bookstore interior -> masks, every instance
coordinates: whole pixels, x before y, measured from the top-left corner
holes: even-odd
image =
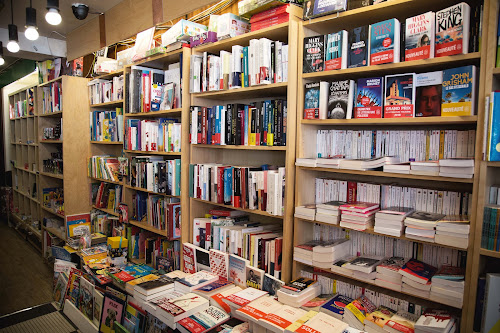
[[[59,332],[198,333],[210,332],[385,333],[500,333],[500,0],[220,0],[197,0],[181,4],[171,0],[124,0],[73,2],[66,0],[20,1],[0,1],[0,68],[2,143],[1,224],[50,271],[46,303],[0,313],[0,332],[30,332]]]

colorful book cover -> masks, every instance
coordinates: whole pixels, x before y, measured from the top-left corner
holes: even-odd
[[[182,248],[183,246],[183,253],[182,258],[183,262],[184,272],[187,273],[191,274],[196,273],[196,268],[195,249],[191,245],[187,243],[183,243]]]
[[[329,82],[328,101],[327,119],[351,119],[352,117],[353,104],[354,88],[354,80],[340,80],[336,81]]]
[[[389,319],[395,315],[395,312],[391,309],[388,308],[384,306],[380,306],[374,311],[368,314],[367,314],[366,318],[364,322],[366,323],[367,321],[373,323],[381,328],[383,328]]]
[[[353,29],[349,31],[348,36],[348,63],[347,67],[350,68],[360,67],[369,65],[368,48],[369,26],[362,26]]]
[[[94,285],[85,278],[80,278],[80,284],[79,303],[78,301],[80,311],[88,318],[91,320],[93,319],[93,311],[94,303],[93,305],[94,295]]]
[[[442,96],[441,116],[470,116],[475,114],[476,76],[476,67],[471,65],[457,68],[449,69],[443,71]]]
[[[435,12],[429,12],[412,17],[406,19],[405,30],[405,61],[419,60],[423,59],[434,58],[435,19]]]
[[[232,284],[233,283],[227,280],[219,279],[219,280],[206,285],[196,289],[194,290],[203,294],[210,293],[211,293],[227,286]]]
[[[437,57],[468,53],[468,48],[470,17],[469,19],[470,8],[468,4],[463,2],[437,12],[436,13],[436,18],[435,55]]]
[[[380,22],[371,25],[370,32],[370,65],[373,65],[389,63],[395,63],[399,62],[400,32],[400,24],[398,20],[394,18]]]
[[[414,79],[415,74],[411,73],[406,74],[388,75],[385,78],[385,95],[384,118],[395,118],[414,117],[415,92]]]
[[[67,288],[68,284],[68,276],[65,272],[61,272],[58,277],[58,279],[55,287],[53,293],[53,300],[61,305],[64,303],[65,296],[65,292]]]
[[[304,119],[319,119],[319,113],[320,91],[320,82],[313,82],[311,83],[306,83],[305,87],[304,110]]]
[[[443,71],[436,71],[434,72],[415,74],[416,99],[415,106],[415,117],[441,116],[441,101],[442,91]]]
[[[271,296],[275,296],[277,291],[285,284],[284,282],[266,273],[265,272],[263,280],[262,289],[263,291],[267,291]]]
[[[312,279],[301,277],[298,278],[293,280],[282,287],[293,292],[299,293],[315,284],[317,281]]]
[[[80,289],[79,284],[80,286],[80,279],[83,274],[83,272],[75,268],[71,268],[70,274],[69,274],[67,290],[66,296],[70,301],[73,304],[78,308],[78,302]]]
[[[355,105],[354,110],[355,114],[355,118],[382,118],[383,90],[383,77],[375,77],[373,78],[363,78],[357,80],[357,87]]]
[[[246,285],[246,266],[249,265],[249,261],[238,256],[231,254],[229,256],[229,275],[228,280],[234,282],[236,286],[245,287]]]
[[[338,294],[333,298],[322,306],[320,307],[323,309],[335,314],[339,317],[343,317],[345,308],[347,304],[350,304],[353,300],[352,298],[342,295]],[[322,311],[321,309],[319,310]]]
[[[210,249],[209,255],[210,261],[210,268],[212,272],[213,273],[224,279],[228,279],[229,260],[229,256],[228,253],[213,249]]]
[[[403,267],[407,260],[403,257],[391,257],[382,261],[377,267],[377,271],[379,271],[379,268],[386,269],[396,273]]]
[[[399,270],[401,274],[406,273],[405,275],[412,276],[423,282],[420,283],[427,283],[437,271],[437,268],[415,259],[411,259]]]
[[[114,333],[114,323],[117,322],[119,323],[121,320],[125,305],[125,301],[124,301],[113,295],[109,293],[106,293],[103,303],[103,309],[99,328],[100,332],[105,333]]]
[[[84,230],[88,230],[90,234],[91,225],[90,224],[90,214],[78,214],[74,215],[70,215],[66,216],[66,222],[67,238],[72,237],[84,234]]]
[[[324,70],[324,35],[317,36],[309,37],[304,38],[303,70],[304,73],[319,72]]]
[[[374,311],[375,307],[364,295],[346,305],[345,309],[348,310],[353,313],[358,320],[362,323],[363,323],[365,319],[367,314]]]
[[[262,290],[262,286],[264,277],[264,271],[260,269],[254,267],[248,266],[246,266],[246,285],[253,288]]]
[[[325,71],[331,70],[342,69],[347,68],[347,52],[348,34],[346,30],[343,30],[338,32],[327,34],[325,37]]]
[[[489,161],[500,161],[500,92],[492,92],[490,100],[491,108],[490,107],[489,128],[489,134],[488,151],[487,153]]]
[[[314,2],[313,13],[313,17],[317,17],[322,16],[341,11],[345,11],[347,7],[347,0],[327,0],[329,1],[321,0],[315,0]]]
[[[400,332],[414,332],[414,327],[415,323],[420,316],[410,313],[403,311],[399,311],[387,321],[386,326]]]

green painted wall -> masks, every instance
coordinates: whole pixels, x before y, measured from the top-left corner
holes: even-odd
[[[21,59],[7,69],[1,72],[0,77],[0,89],[7,85],[33,72],[36,68],[36,62],[32,60]],[[0,66],[0,72],[2,69]]]

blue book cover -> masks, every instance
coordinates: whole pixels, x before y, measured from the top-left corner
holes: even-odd
[[[347,0],[315,0],[314,2],[313,13],[312,17],[322,16],[341,11],[345,11],[347,7]]]
[[[472,66],[466,66],[443,70],[442,95],[442,103],[441,116],[470,116],[474,115],[476,84],[475,85],[476,77],[476,67],[471,65]]]
[[[374,65],[388,63],[399,62],[399,48],[398,46],[400,42],[400,22],[396,19],[391,19],[380,22],[371,25],[370,36],[370,65]]]
[[[207,144],[212,144],[212,127],[214,119],[214,117],[213,112],[214,108],[207,108]]]
[[[233,191],[232,187],[233,181],[232,182],[233,167],[228,167],[224,169],[224,203],[230,205],[232,201],[232,195]]]
[[[325,36],[325,71],[346,68],[347,64],[347,52],[346,48],[347,44],[348,34],[346,30],[343,30],[338,32],[332,33]]]
[[[249,107],[250,106],[246,105],[244,107],[244,134],[243,132],[244,138],[244,144],[247,145],[248,145],[248,141],[249,135],[248,130],[249,112]]]
[[[355,118],[382,118],[383,92],[383,77],[375,77],[373,78],[363,78],[357,80],[357,87],[355,99]]]
[[[244,47],[243,48],[243,66],[242,71],[243,69],[243,83],[244,87],[249,87],[249,77],[248,72],[249,74],[248,59],[248,46]]]
[[[323,305],[321,307],[320,312],[324,312],[321,310],[324,309],[334,314],[336,314],[340,317],[342,317],[344,313],[345,306],[352,302],[353,300],[352,298],[342,295],[339,294]]]
[[[213,282],[209,284],[196,289],[195,290],[200,292],[203,293],[209,293],[216,290],[220,289],[228,285],[230,285],[233,283],[227,280],[220,279],[220,280]]]
[[[306,83],[305,87],[304,110],[304,119],[319,119],[319,110],[320,88],[320,82],[313,82],[311,83]]]
[[[489,122],[489,132],[488,155],[488,161],[500,161],[500,92],[494,92],[491,94],[492,102],[491,100],[492,106],[490,112],[491,112]]]
[[[368,65],[368,40],[369,30],[368,26],[362,26],[353,29],[349,31],[348,36],[348,62],[347,67],[352,68],[366,66]]]

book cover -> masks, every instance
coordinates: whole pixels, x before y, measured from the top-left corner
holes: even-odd
[[[414,115],[415,94],[414,77],[415,74],[411,73],[406,74],[388,75],[385,78],[385,93],[384,114],[384,118],[396,118],[413,117]]]
[[[218,280],[219,276],[215,274],[207,271],[200,271],[185,277],[177,280],[176,283],[178,282],[183,285],[190,287],[194,287],[212,280]]]
[[[319,72],[324,70],[324,35],[320,35],[318,36],[308,37],[304,38],[304,43],[303,66],[303,73]]]
[[[415,324],[415,328],[420,330],[441,331],[448,332],[455,319],[450,315],[450,313],[444,310],[431,309],[425,311]],[[492,332],[490,331],[484,331],[487,332]]]
[[[492,92],[490,98],[490,112],[488,128],[489,131],[487,147],[487,157],[489,161],[500,161],[500,92]]]
[[[313,13],[313,17],[317,17],[322,16],[341,11],[345,11],[347,7],[347,0],[315,0],[314,2]]]
[[[400,44],[400,23],[396,18],[391,19],[376,23],[371,25],[370,30],[370,65],[384,64],[387,63],[398,63],[400,59],[399,60],[400,50],[399,52]]]
[[[436,71],[427,73],[415,74],[415,81],[416,94],[415,105],[415,117],[441,116],[441,99],[442,93],[443,71]]]
[[[380,306],[374,311],[368,314],[367,315],[365,321],[364,320],[365,326],[367,322],[373,323],[379,327],[382,329],[387,322],[395,313],[392,309],[390,309],[384,306]]]
[[[375,307],[372,302],[368,300],[367,296],[362,295],[362,296],[348,304],[345,308],[346,311],[350,311],[361,323],[363,323],[365,319],[367,314],[374,311]]]
[[[238,256],[231,254],[229,256],[229,275],[228,280],[234,282],[236,286],[245,287],[246,285],[246,266],[249,265],[249,261]]]
[[[403,275],[416,280],[414,281],[420,281],[420,283],[426,284],[432,277],[436,272],[437,268],[415,259],[411,259],[398,271]]]
[[[353,102],[354,90],[354,80],[339,80],[337,81],[333,81],[329,83],[328,102],[327,119],[351,119],[352,117]]]
[[[66,222],[67,238],[82,235],[84,232],[84,230],[88,230],[90,233],[90,214],[77,214],[75,215],[68,215],[64,218],[66,218]]]
[[[114,332],[114,323],[117,322],[119,323],[121,320],[125,305],[125,301],[115,296],[110,293],[106,293],[104,299],[103,303],[103,307],[100,324],[99,331],[103,333],[110,333]]]
[[[196,289],[194,290],[200,292],[200,294],[205,294],[212,293],[227,286],[232,284],[233,283],[227,280],[219,279],[219,280],[206,285]]]
[[[184,272],[187,273],[191,274],[196,273],[196,267],[195,250],[193,246],[187,243],[183,243],[183,253],[182,257],[184,269]]]
[[[98,327],[101,320],[103,305],[104,299],[104,295],[100,292],[95,289],[94,288],[93,301],[94,305],[93,312],[93,319],[92,319],[95,326]]]
[[[354,118],[382,118],[383,90],[383,77],[375,77],[373,78],[363,78],[357,80],[357,84],[356,97],[354,111]]]
[[[323,309],[335,314],[340,318],[342,318],[344,314],[344,312],[346,305],[352,303],[353,299],[349,297],[343,295],[337,294],[337,295],[321,307],[320,311],[323,312],[322,308]]]
[[[435,39],[435,56],[438,57],[460,54],[468,54],[470,17],[469,18],[470,6],[463,2],[436,12],[436,21],[435,28],[436,32]]]
[[[405,61],[419,60],[423,59],[434,58],[435,18],[435,13],[431,11],[426,13],[411,17],[406,19],[405,30]]]
[[[326,314],[320,312],[315,316],[309,320],[295,331],[297,333],[325,332],[343,332],[349,325],[333,317]]]
[[[188,331],[194,333],[199,333],[203,332],[224,322],[229,319],[229,315],[223,311],[215,307],[209,306],[208,308],[193,315],[183,319],[178,322],[178,326],[179,325]]]
[[[382,261],[377,267],[377,271],[379,271],[379,267],[381,269],[386,269],[393,272],[397,272],[403,267],[407,260],[403,257],[391,257]]]
[[[320,95],[320,82],[305,83],[304,114],[304,119],[319,119]]]
[[[298,278],[293,280],[288,283],[281,288],[283,288],[296,293],[299,293],[315,284],[317,281],[312,279],[301,277]]]
[[[263,291],[267,291],[271,296],[275,296],[277,291],[285,284],[284,282],[266,273],[265,272],[263,280],[262,289]]]
[[[65,295],[68,285],[68,276],[65,272],[61,272],[58,277],[58,279],[53,292],[53,300],[61,305],[64,303]]]
[[[210,249],[209,256],[210,254],[210,268],[212,272],[213,273],[224,279],[228,279],[229,261],[229,257],[228,253],[213,249]]]
[[[163,289],[171,284],[173,288],[174,279],[172,279],[166,276],[162,276],[158,278],[153,280],[140,283],[136,286],[136,289],[143,291],[147,293],[150,292],[154,293],[154,289],[159,289],[164,290]]]
[[[483,332],[497,332],[500,328],[500,313],[498,310],[500,306],[500,301],[498,296],[500,293],[500,274],[487,273],[486,276],[485,301],[484,302]]]
[[[211,270],[210,257],[209,251],[199,247],[196,247],[195,250],[196,266],[196,270],[199,271],[209,271]]]
[[[94,303],[93,305],[94,297],[94,286],[91,282],[84,278],[80,278],[80,284],[79,303],[78,301],[80,311],[89,319],[92,320],[93,318],[93,313]]]
[[[470,116],[475,114],[476,74],[476,67],[471,65],[457,68],[449,69],[443,71],[442,96],[441,116]]]
[[[345,30],[337,32],[328,34],[325,37],[325,71],[331,70],[342,69],[347,68],[348,32]]]
[[[403,311],[399,311],[387,321],[386,326],[400,332],[414,332],[414,327],[415,323],[420,316],[410,313]]]
[[[353,29],[349,31],[348,36],[348,62],[347,67],[350,68],[360,67],[369,65],[368,48],[369,26],[362,26]]]
[[[264,271],[260,269],[254,267],[248,266],[246,266],[246,286],[254,288],[263,290],[262,289],[262,285],[264,277]]]
[[[267,292],[257,289],[250,287],[230,295],[225,298],[230,302],[235,304],[239,306],[243,306],[260,297],[267,295]]]

